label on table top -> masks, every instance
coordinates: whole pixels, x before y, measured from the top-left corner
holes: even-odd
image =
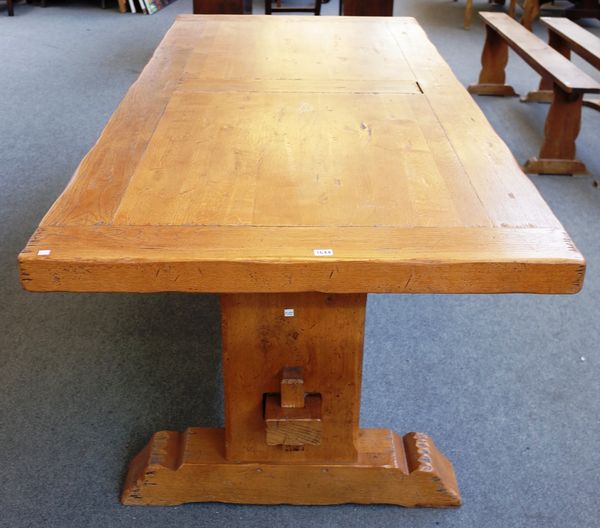
[[[315,249],[313,250],[314,256],[320,257],[321,256],[333,256],[333,250],[331,249]]]
[[[284,316],[287,317],[294,317],[295,314],[294,309],[290,308],[286,308],[285,310],[284,308]]]
[[[42,249],[44,250],[38,250],[37,255],[40,256],[47,256],[51,254],[51,250],[47,249]]]

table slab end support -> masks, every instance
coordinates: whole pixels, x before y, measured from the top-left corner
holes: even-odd
[[[191,428],[182,433],[167,431],[156,433],[148,445],[131,463],[122,498],[124,505],[174,505],[191,502],[218,502],[252,504],[393,504],[407,506],[451,507],[461,505],[453,467],[424,433],[409,433],[402,437],[388,429],[360,429],[359,423],[366,294],[333,294],[307,292],[264,294],[222,294],[221,315],[225,406],[225,427],[221,429]]]
[[[423,507],[446,508],[459,506],[461,501],[452,465],[438,450],[429,436],[422,433],[409,433],[402,437],[388,429],[360,429],[357,461],[352,463],[230,462],[225,457],[225,429],[190,428],[183,433],[164,431],[156,433],[148,444],[131,463],[121,499],[124,505],[175,505],[193,502],[214,502],[256,504],[341,504],[345,503],[390,504],[408,507]]]

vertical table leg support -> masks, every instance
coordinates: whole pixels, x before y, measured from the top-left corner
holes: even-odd
[[[512,86],[505,84],[506,75],[505,70],[508,60],[508,45],[500,35],[490,26],[486,25],[486,38],[481,59],[482,67],[479,78],[479,83],[468,86],[468,91],[473,94],[484,95],[516,96],[517,95]]]
[[[129,505],[173,505],[190,502],[219,502],[265,504],[310,504],[383,503],[407,506],[450,507],[460,505],[460,497],[452,465],[437,449],[430,437],[422,433],[409,433],[402,437],[388,429],[358,429],[366,294],[331,295],[316,293],[292,294],[228,294],[221,297],[225,398],[225,429],[191,428],[182,433],[167,431],[156,433],[146,447],[131,463],[121,501]]]

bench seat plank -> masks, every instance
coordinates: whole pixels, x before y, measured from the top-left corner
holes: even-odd
[[[600,70],[600,38],[580,26],[567,18],[547,17],[541,17],[541,22],[549,28],[549,31],[554,32],[567,41],[571,50],[576,53],[596,68]]]

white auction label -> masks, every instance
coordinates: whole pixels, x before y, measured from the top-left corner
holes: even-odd
[[[47,256],[51,254],[51,250],[47,249],[42,249],[44,250],[38,250],[37,255],[40,256]]]
[[[313,252],[315,256],[333,256],[333,250],[331,249],[314,249]]]
[[[284,316],[287,317],[294,317],[295,314],[294,309],[290,308],[286,308],[288,309],[284,309]]]

